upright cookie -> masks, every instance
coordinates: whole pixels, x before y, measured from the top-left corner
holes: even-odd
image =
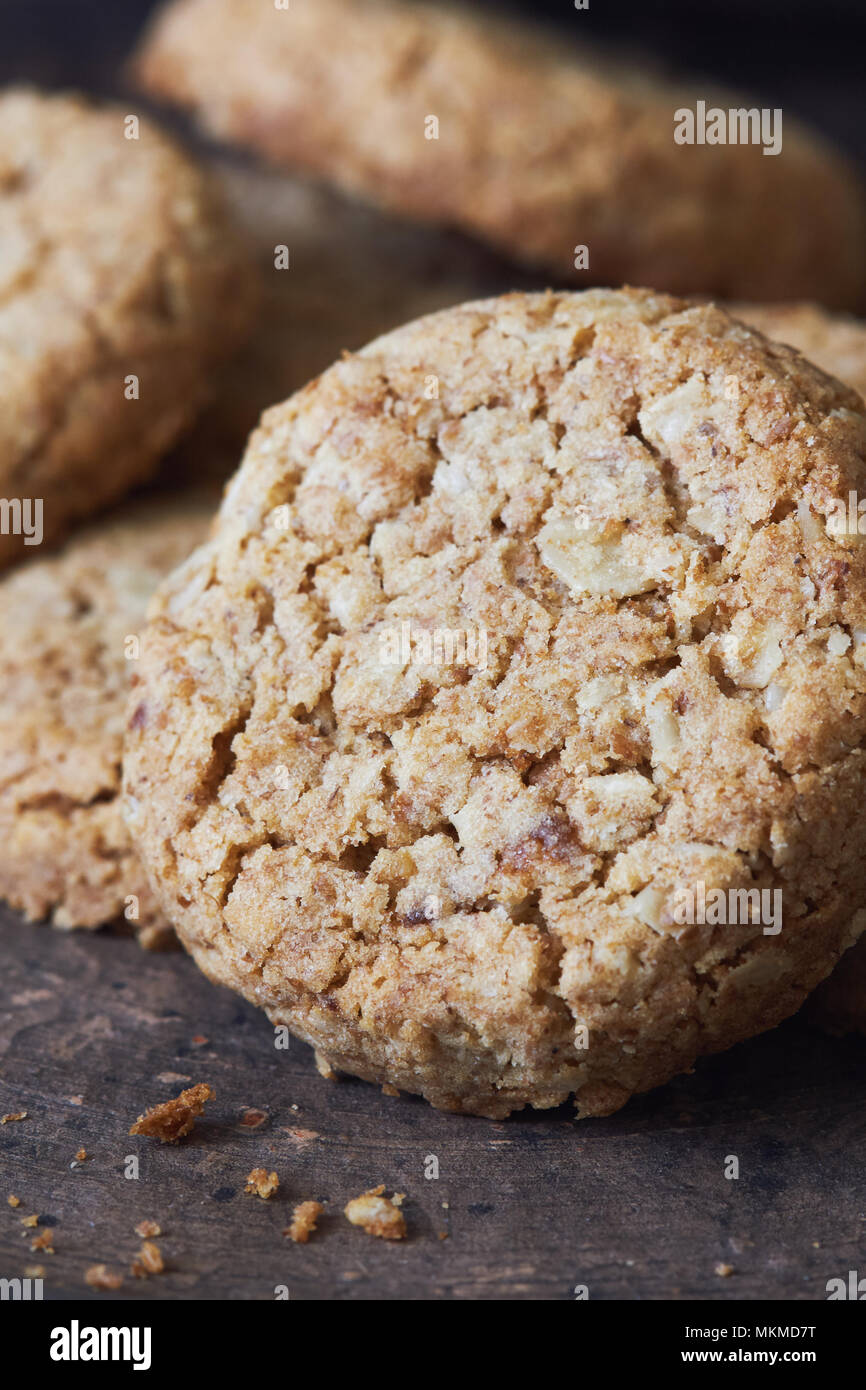
[[[125,771],[128,822],[168,914],[205,973],[243,993],[320,1050],[334,1067],[423,1094],[439,1107],[497,1116],[523,1105],[553,1106],[574,1092],[582,1114],[605,1114],[709,1053],[772,1026],[795,1010],[866,924],[862,845],[866,827],[866,553],[858,539],[829,533],[824,522],[837,497],[866,482],[866,406],[849,390],[719,311],[637,291],[513,296],[443,311],[375,341],[266,415],[226,496],[211,540],[158,591],[130,701]]]
[[[807,296],[848,308],[862,295],[866,273],[864,198],[850,167],[829,148],[787,119],[766,113],[769,143],[703,144],[697,116],[707,108],[723,112],[725,139],[763,138],[760,110],[738,95],[644,80],[634,71],[617,69],[560,37],[486,15],[394,0],[308,0],[281,8],[261,0],[173,0],[158,18],[137,60],[139,76],[150,93],[192,108],[210,132],[253,147],[278,164],[311,172],[411,217],[458,226],[564,281],[601,284],[638,283],[681,292],[770,300]],[[684,111],[693,116],[695,144],[676,143],[675,132],[688,133]]]
[[[123,822],[120,807],[121,748],[129,673],[137,659],[147,601],[159,580],[182,561],[206,534],[211,507],[203,500],[155,499],[133,504],[80,535],[59,554],[23,565],[0,581],[0,895],[33,920],[49,917],[58,928],[95,927],[124,917],[139,930],[143,944],[158,944],[167,927],[146,881]]]
[[[77,98],[13,89],[0,97],[0,564],[35,554],[34,543],[59,540],[70,524],[118,498],[150,472],[209,395],[216,367],[235,349],[252,316],[253,273],[212,184],[150,122],[130,123],[122,108],[97,108]]]

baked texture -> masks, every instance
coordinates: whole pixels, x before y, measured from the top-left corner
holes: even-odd
[[[729,109],[753,105],[742,97],[698,83],[683,88],[614,66],[564,38],[499,18],[397,0],[317,0],[280,10],[259,0],[173,0],[158,17],[138,55],[136,74],[150,94],[190,107],[211,133],[250,146],[278,164],[325,178],[407,216],[462,227],[564,282],[649,284],[674,292],[774,300],[806,296],[846,309],[857,304],[864,291],[866,228],[862,190],[851,167],[827,145],[784,118],[782,152],[766,158],[758,145],[679,145],[674,141],[675,112],[700,100]],[[575,271],[575,248],[589,247],[589,269]],[[438,139],[427,138],[429,117],[438,118]]]
[[[831,315],[814,304],[785,305],[734,305],[731,312],[769,337],[789,344],[823,369],[854,388],[866,400],[866,324],[852,317]],[[805,1009],[809,1020],[831,1033],[841,1035],[853,1032],[866,1033],[866,941],[862,940],[847,952],[831,975],[808,1000]]]
[[[830,314],[816,304],[794,303],[773,305],[737,304],[730,306],[730,312],[768,337],[794,347],[812,362],[853,388],[866,400],[866,323],[854,317]]]
[[[866,408],[854,392],[717,310],[636,291],[512,296],[443,311],[375,341],[266,414],[226,495],[211,540],[158,590],[131,695],[124,766],[127,819],[167,914],[204,972],[259,1004],[344,1071],[423,1095],[442,1108],[499,1117],[525,1104],[553,1107],[574,1092],[581,1114],[604,1114],[712,1052],[774,1025],[797,1008],[864,928],[866,556],[859,538],[830,534],[822,523],[837,496],[865,483]],[[773,936],[757,921],[677,923],[678,892],[780,890],[785,926]]]
[[[161,499],[132,504],[84,532],[57,555],[22,565],[0,581],[0,895],[33,920],[49,918],[57,928],[94,927],[121,920],[136,928],[143,945],[164,945],[168,927],[150,890],[123,822],[120,805],[121,751],[129,670],[135,659],[128,639],[141,638],[147,601],[159,580],[181,562],[206,534],[211,509],[204,500]],[[138,915],[125,916],[129,897],[138,898]]]
[[[231,354],[250,325],[255,295],[254,273],[213,184],[151,122],[141,120],[138,139],[125,139],[124,108],[94,106],[75,96],[46,96],[24,88],[0,93],[0,497],[43,500],[44,543],[60,540],[72,523],[111,503],[148,475],[208,397],[216,368]],[[22,535],[0,534],[0,565],[35,554]],[[138,399],[127,399],[130,377],[138,377]]]

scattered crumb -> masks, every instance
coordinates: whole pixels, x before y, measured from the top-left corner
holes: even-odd
[[[334,1081],[338,1081],[338,1075],[325,1055],[319,1051],[315,1051],[314,1057],[316,1068],[320,1076],[327,1080]]]
[[[725,1263],[717,1263],[715,1266],[714,1271],[717,1276],[726,1278],[731,1276],[734,1272],[734,1268],[732,1265]]]
[[[82,1146],[77,1152],[75,1156],[76,1161],[80,1163],[84,1162],[88,1157],[86,1150]]]
[[[390,1200],[382,1195],[385,1189],[383,1184],[351,1200],[345,1207],[345,1214],[351,1224],[362,1227],[368,1234],[387,1240],[400,1240],[406,1237],[406,1222],[399,1208],[405,1194],[395,1194],[394,1199]]]
[[[7,1198],[7,1202],[10,1207],[15,1208],[20,1207],[20,1200],[15,1194],[10,1194]]]
[[[322,1204],[314,1200],[307,1200],[294,1207],[292,1223],[282,1233],[296,1243],[307,1243],[311,1233],[317,1229],[317,1219],[322,1215],[324,1208]]]
[[[449,1234],[446,1230],[441,1230],[437,1232],[438,1238],[441,1242],[449,1238]]]
[[[22,1218],[21,1221],[22,1226],[29,1228],[35,1228],[38,1224],[38,1214],[31,1214]]]
[[[28,1118],[28,1112],[24,1111],[19,1112],[8,1113],[0,1117],[0,1124],[5,1125],[8,1123],[19,1122]]]
[[[383,1095],[390,1097],[399,1097],[400,1093],[398,1089],[390,1083],[385,1083],[381,1089]]]
[[[269,1173],[263,1168],[255,1168],[250,1172],[246,1181],[245,1191],[247,1195],[256,1195],[264,1199],[272,1197],[277,1191],[279,1187],[279,1179],[275,1171]]]
[[[75,1106],[83,1106],[83,1097],[79,1095],[75,1095],[67,1098],[68,1103]]]
[[[441,1201],[441,1207],[446,1210],[450,1209],[450,1205],[447,1200]]]
[[[44,1265],[30,1265],[25,1267],[24,1276],[31,1279],[44,1279],[46,1276],[46,1270]]]
[[[30,1248],[32,1252],[41,1251],[47,1254],[54,1254],[53,1241],[53,1230],[50,1228],[45,1228],[40,1233],[31,1243]]]
[[[130,1134],[156,1138],[165,1143],[175,1143],[191,1131],[197,1118],[202,1113],[205,1103],[214,1098],[214,1092],[208,1084],[200,1084],[183,1091],[177,1098],[151,1108],[138,1118],[130,1130]]]
[[[91,1288],[110,1291],[120,1289],[123,1284],[123,1275],[109,1269],[105,1264],[97,1264],[88,1268],[85,1274],[85,1281]]]
[[[137,1258],[132,1262],[131,1271],[136,1278],[144,1278],[164,1272],[164,1261],[161,1253],[156,1244],[149,1240],[144,1240]]]
[[[138,944],[142,949],[153,952],[174,950],[177,946],[177,939],[172,929],[167,926],[150,925],[139,928],[137,934]]]
[[[158,1223],[146,1219],[139,1222],[135,1228],[135,1233],[143,1239],[147,1239],[157,1237],[162,1234],[161,1228]]]
[[[203,1046],[209,1044],[209,1038],[201,1034],[193,1035],[192,1042],[193,1046]]]
[[[247,1108],[241,1112],[239,1123],[242,1127],[249,1129],[255,1129],[260,1127],[265,1123],[268,1118],[268,1113],[260,1109],[252,1108]]]

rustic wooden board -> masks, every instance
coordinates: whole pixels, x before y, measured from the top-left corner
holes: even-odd
[[[28,927],[7,911],[0,920],[0,1114],[27,1109],[28,1120],[0,1127],[0,1277],[14,1277],[35,1260],[47,1266],[46,1297],[95,1297],[82,1281],[85,1268],[97,1260],[125,1270],[139,1243],[132,1228],[144,1217],[161,1223],[167,1272],[144,1283],[128,1277],[119,1298],[269,1300],[281,1284],[297,1299],[570,1299],[576,1284],[587,1284],[590,1298],[822,1299],[827,1279],[862,1266],[866,1255],[864,1040],[834,1041],[795,1022],[720,1057],[606,1120],[575,1122],[569,1107],[497,1123],[439,1114],[415,1098],[391,1098],[358,1081],[327,1082],[317,1075],[309,1049],[299,1043],[280,1053],[265,1018],[229,993],[212,987],[183,954],[147,956],[130,940]],[[199,1080],[210,1082],[217,1094],[193,1135],[174,1148],[127,1136],[139,1111]],[[379,1181],[407,1193],[408,1241],[389,1247],[349,1226],[341,1212],[347,1199]],[[296,1247],[281,1236],[295,1201],[315,1196],[328,1204],[319,1232],[306,1247]],[[20,1217],[32,1211],[55,1232],[55,1256],[31,1255]],[[256,1165],[277,1170],[282,1184],[278,1197],[266,1202],[243,1194],[245,1176]],[[252,1131],[241,1123],[246,1107],[266,1111],[266,1123]],[[125,1159],[135,1153],[141,1161],[138,1181],[124,1177]],[[740,1179],[724,1179],[726,1155],[739,1156]],[[428,1156],[439,1159],[439,1180],[424,1178]],[[69,1165],[81,1145],[93,1156],[75,1170]],[[735,1267],[727,1279],[713,1273],[718,1261]],[[5,1205],[10,1191],[22,1199],[17,1211]]]

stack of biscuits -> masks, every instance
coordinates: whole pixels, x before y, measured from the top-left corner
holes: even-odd
[[[866,199],[856,171],[812,133],[786,122],[779,146],[675,139],[683,111],[749,112],[742,98],[660,79],[534,28],[411,0],[326,0],[286,6],[253,0],[169,0],[142,41],[129,72],[137,93],[191,114],[210,141],[194,160],[153,114],[15,87],[0,97],[0,895],[29,920],[67,929],[123,926],[149,948],[182,943],[208,977],[241,993],[318,1050],[322,1067],[421,1095],[440,1108],[491,1117],[573,1099],[581,1115],[606,1115],[712,1053],[776,1025],[807,1002],[814,1020],[837,1032],[866,1029],[866,740],[866,324]]]

